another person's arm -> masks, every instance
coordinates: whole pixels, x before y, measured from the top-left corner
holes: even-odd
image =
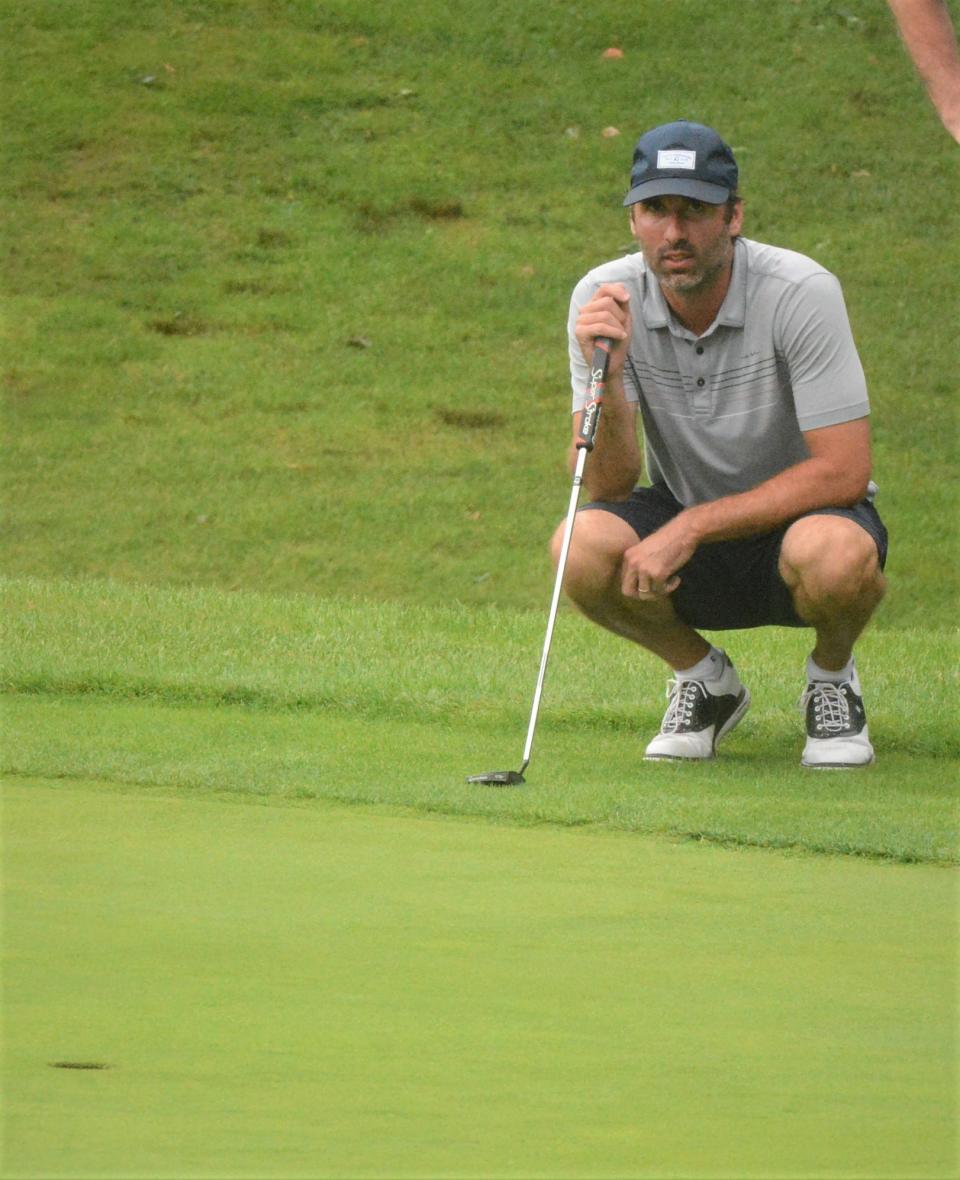
[[[956,35],[945,0],[887,0],[895,17],[901,37],[927,89],[930,98],[948,132],[960,143],[960,59]]]

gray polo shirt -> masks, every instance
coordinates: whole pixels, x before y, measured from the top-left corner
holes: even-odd
[[[631,293],[632,336],[624,374],[626,397],[639,404],[644,434],[646,469],[651,482],[664,482],[676,499],[687,506],[747,490],[809,456],[802,432],[861,418],[869,413],[866,385],[838,279],[814,261],[794,252],[740,238],[736,240],[730,287],[714,322],[700,338],[683,327],[670,312],[659,285],[638,252],[591,270],[573,289],[568,326],[574,413],[584,406],[589,374],[573,332],[578,313],[602,283],[622,282]]]

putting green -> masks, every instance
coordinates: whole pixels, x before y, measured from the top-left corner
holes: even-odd
[[[956,875],[948,869],[684,845],[592,830],[523,829],[361,810],[126,792],[86,784],[18,780],[4,791],[5,981],[5,1177],[314,1177],[953,1176],[956,1171]],[[104,1069],[52,1069],[55,1062],[102,1064]]]

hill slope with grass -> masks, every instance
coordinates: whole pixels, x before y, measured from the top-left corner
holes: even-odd
[[[875,405],[876,475],[892,535],[892,588],[881,626],[950,626],[955,603],[942,571],[956,389],[952,336],[938,311],[957,290],[956,150],[941,130],[880,0],[682,0],[666,5],[437,4],[195,0],[185,4],[40,1],[6,8],[5,263],[3,563],[7,573],[358,596],[370,600],[539,607],[549,588],[544,542],[565,504],[568,401],[564,325],[569,289],[586,268],[631,248],[621,203],[634,137],[647,126],[682,114],[717,125],[741,159],[747,235],[810,253],[841,276]]]

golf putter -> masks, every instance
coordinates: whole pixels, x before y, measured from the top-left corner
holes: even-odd
[[[602,406],[612,341],[606,338],[596,338],[594,346],[587,399],[579,431],[575,442],[577,458],[545,637],[523,754],[523,760],[519,770],[495,771],[468,777],[466,783],[488,786],[510,786],[525,783],[524,773],[530,764],[533,743],[562,586],[587,455],[593,449]]]

